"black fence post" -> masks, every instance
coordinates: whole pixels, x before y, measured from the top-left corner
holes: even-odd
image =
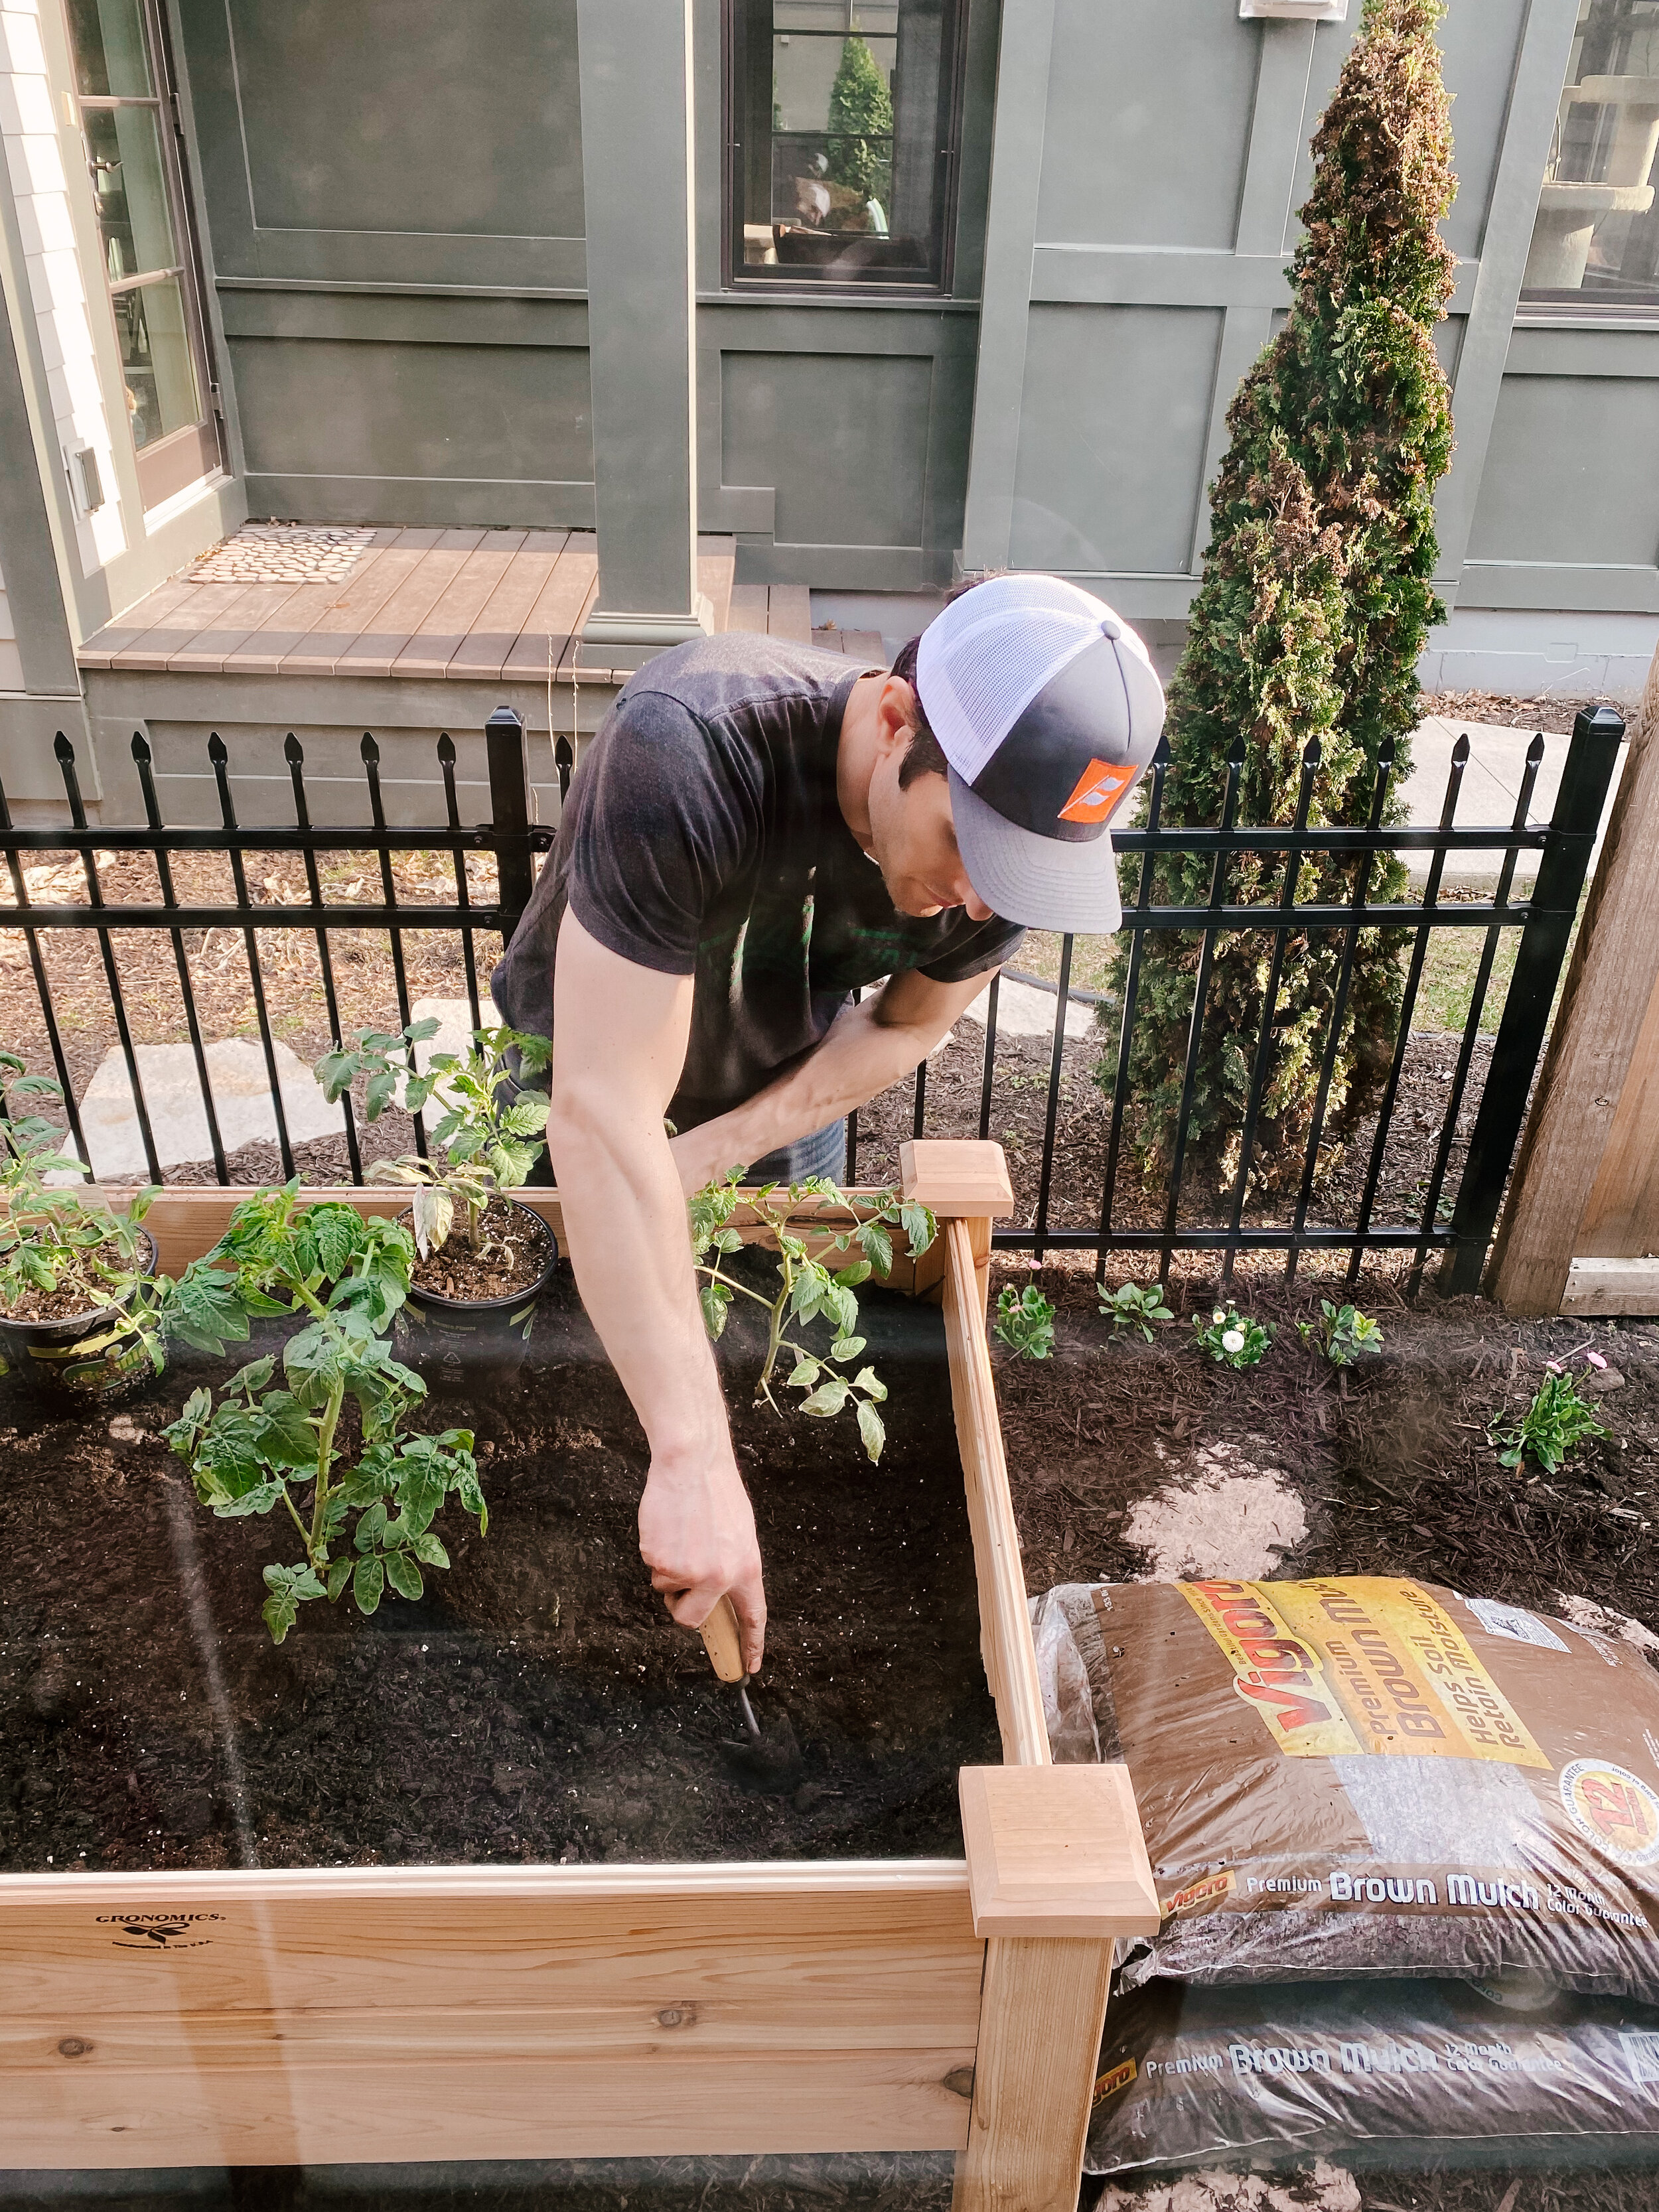
[[[490,844],[497,860],[502,951],[509,943],[532,895],[533,881],[531,857],[528,781],[524,725],[515,711],[503,705],[492,712],[485,726],[491,807]]]
[[[1601,706],[1577,714],[1468,1155],[1451,1226],[1454,1239],[1439,1284],[1448,1296],[1478,1293],[1541,1049],[1626,724],[1615,708]]]

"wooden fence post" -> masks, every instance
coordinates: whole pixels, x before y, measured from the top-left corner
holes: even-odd
[[[1074,2212],[1115,1939],[1156,1933],[1160,1912],[1127,1769],[1120,1765],[964,1768],[959,1782],[975,1931],[988,1942],[968,2148],[958,2156],[952,2212]]]
[[[1659,656],[1656,656],[1642,707],[1627,737],[1631,752],[1613,806],[1535,1095],[1517,1157],[1487,1279],[1492,1295],[1510,1313],[1533,1316],[1559,1312],[1577,1245],[1640,1034],[1659,981]]]

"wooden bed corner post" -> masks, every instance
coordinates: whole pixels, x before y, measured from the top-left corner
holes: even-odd
[[[968,2147],[958,2157],[952,2212],[1074,2212],[1115,1940],[1157,1932],[1159,1909],[1127,1767],[1039,1765],[963,1770],[959,1784],[975,1933],[987,1939],[986,1963]]]
[[[1157,1931],[1160,1910],[1126,1766],[1053,1765],[986,1331],[991,1222],[1013,1207],[1002,1149],[994,1144],[920,1140],[900,1147],[903,1194],[930,1205],[939,1218],[939,1267],[954,1407],[975,1552],[986,1674],[997,1708],[1005,1765],[962,1771],[960,1790],[974,1926],[987,1945],[968,2146],[958,2156],[953,2212],[1074,2212],[1115,1940]]]
[[[979,1311],[984,1315],[988,1294],[992,1221],[1014,1212],[1014,1199],[1003,1147],[991,1141],[918,1139],[900,1143],[901,1195],[928,1206],[940,1220],[942,1232],[956,1223],[966,1232],[979,1283]],[[945,1272],[945,1234],[917,1262],[916,1293],[938,1298]]]

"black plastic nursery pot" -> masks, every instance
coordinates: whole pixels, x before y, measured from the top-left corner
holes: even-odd
[[[109,1403],[155,1377],[155,1370],[138,1329],[123,1322],[123,1310],[130,1291],[102,1307],[66,1318],[31,1322],[0,1316],[0,1370],[33,1393],[59,1398]],[[142,1275],[153,1277],[159,1261],[156,1244],[147,1229],[140,1228]]]
[[[540,1215],[514,1200],[502,1200],[514,1213],[548,1237],[548,1256],[542,1272],[533,1282],[500,1297],[467,1300],[447,1296],[411,1283],[405,1310],[416,1329],[432,1331],[436,1349],[463,1359],[521,1360],[533,1327],[538,1302],[554,1283],[562,1265],[555,1233]],[[412,1207],[398,1217],[412,1230]]]

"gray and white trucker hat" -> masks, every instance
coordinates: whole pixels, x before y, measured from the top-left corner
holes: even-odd
[[[1005,920],[1033,927],[1092,933],[1115,931],[1122,916],[1109,825],[1152,758],[1164,725],[1164,696],[1142,641],[1108,605],[1075,586],[1051,575],[994,576],[951,603],[921,635],[915,682],[922,708],[948,762],[954,830],[975,894]]]

